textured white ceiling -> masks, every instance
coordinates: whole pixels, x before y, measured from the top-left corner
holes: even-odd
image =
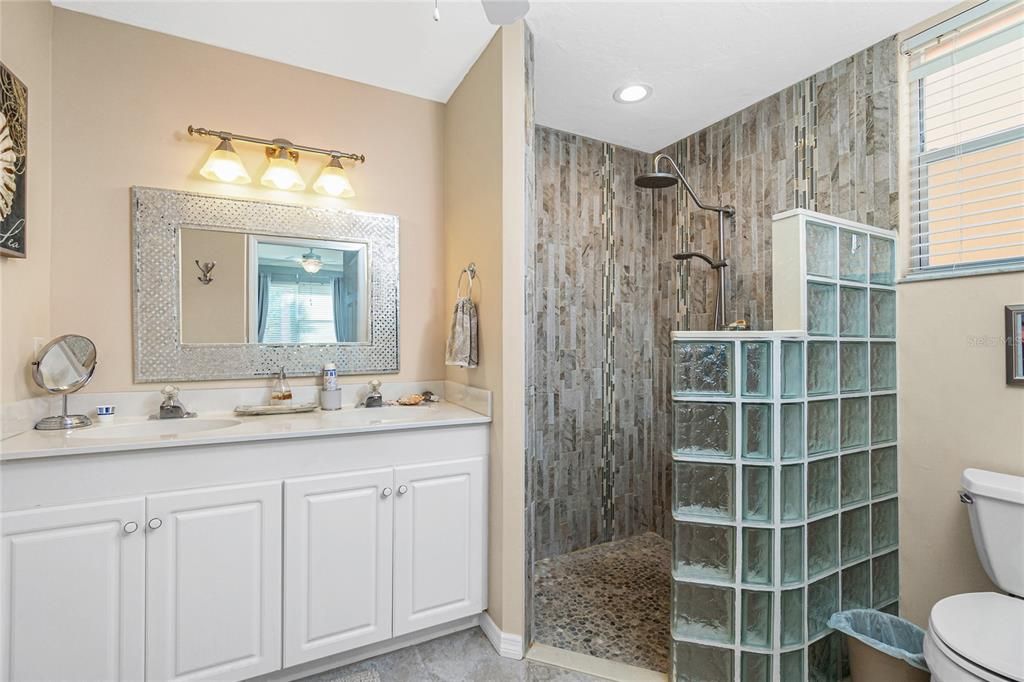
[[[661,148],[957,3],[953,0],[707,0],[619,1],[532,0],[527,20],[536,38],[536,122],[648,152]],[[432,21],[433,2],[426,0],[52,0],[58,6],[442,102],[447,100],[495,32],[478,0],[440,0],[441,22]],[[612,100],[613,90],[635,80],[653,85],[653,96],[639,104],[620,104]]]
[[[432,21],[433,1],[429,0],[84,0],[52,0],[56,6],[397,91],[445,103],[490,40],[497,28],[489,23],[479,1],[440,0],[441,22]]]
[[[539,124],[650,152],[655,151],[957,3],[951,0],[830,1],[826,0],[739,2],[733,0],[656,2],[543,2],[534,2],[527,19],[535,35],[536,83],[536,119]],[[611,99],[615,89],[634,80],[653,85],[653,96],[637,104],[620,104]]]

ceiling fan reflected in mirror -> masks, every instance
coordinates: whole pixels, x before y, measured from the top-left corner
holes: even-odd
[[[525,16],[530,8],[529,0],[480,0],[489,22],[494,25],[507,25],[512,24]],[[434,21],[440,21],[440,14],[438,4],[439,0],[435,0],[433,15]]]

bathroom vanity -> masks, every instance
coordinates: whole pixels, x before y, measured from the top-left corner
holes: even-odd
[[[27,432],[4,441],[0,466],[3,580],[2,675],[4,679],[174,680],[187,679],[240,680],[262,675],[288,677],[288,669],[320,659],[340,665],[357,650],[367,656],[394,639],[474,617],[486,608],[486,571],[488,416],[443,402],[429,407],[347,410],[280,417],[182,420],[167,426],[140,418],[112,425],[58,433]]]

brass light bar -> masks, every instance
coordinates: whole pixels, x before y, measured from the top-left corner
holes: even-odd
[[[187,130],[190,136],[207,136],[216,137],[222,140],[234,140],[258,144],[293,151],[299,151],[352,160],[361,163],[365,163],[365,155],[327,149],[295,144],[284,138],[267,139],[198,127],[190,125]]]

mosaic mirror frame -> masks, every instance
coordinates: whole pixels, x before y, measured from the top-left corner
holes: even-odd
[[[216,380],[269,376],[283,366],[292,377],[318,375],[326,362],[336,363],[339,374],[394,373],[399,372],[399,217],[341,209],[238,199],[156,188],[135,187],[131,188],[132,216],[134,380],[140,382]],[[185,228],[369,243],[370,301],[370,336],[366,343],[276,344],[229,343],[187,344],[181,342],[181,327],[179,231]]]

